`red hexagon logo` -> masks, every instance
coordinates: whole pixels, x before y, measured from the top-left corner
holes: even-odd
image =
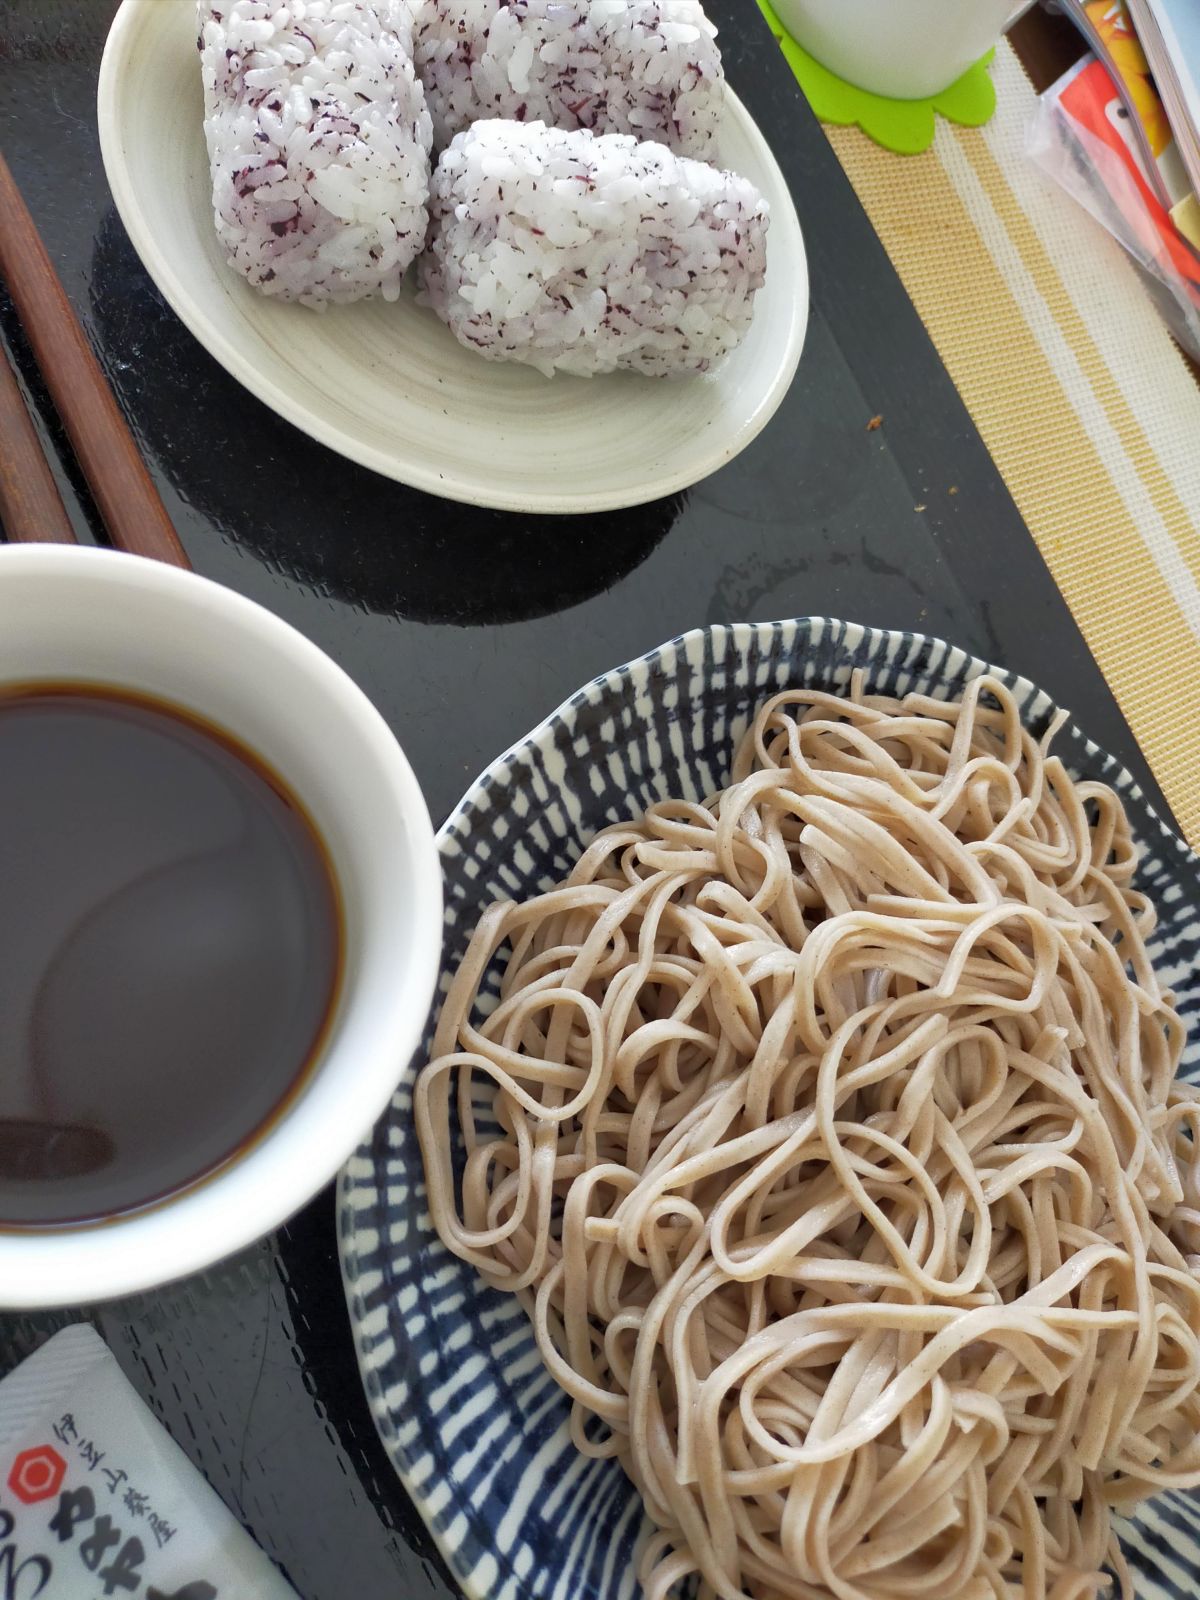
[[[21,1452],[16,1458],[8,1477],[8,1487],[19,1500],[26,1504],[34,1504],[50,1498],[59,1492],[66,1470],[66,1463],[52,1447],[44,1446]]]

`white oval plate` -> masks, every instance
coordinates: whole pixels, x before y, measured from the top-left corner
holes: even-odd
[[[120,216],[148,272],[182,321],[218,361],[256,396],[317,440],[381,474],[450,498],[503,509],[552,513],[597,511],[642,503],[689,487],[737,455],[763,428],[787,392],[799,361],[808,317],[808,277],[802,234],[785,179],[760,132],[739,100],[730,93],[722,143],[724,163],[753,181],[772,206],[767,284],[758,297],[753,325],[743,345],[708,376],[658,382],[623,373],[589,380],[561,376],[550,380],[521,365],[489,363],[465,350],[430,312],[417,306],[411,285],[396,304],[372,301],[316,312],[261,296],[226,264],[214,231],[193,0],[124,0],[108,37],[99,79],[98,114],[103,161]]]

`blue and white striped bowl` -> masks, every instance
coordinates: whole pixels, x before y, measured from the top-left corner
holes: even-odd
[[[426,1055],[411,1062],[389,1111],[340,1179],[340,1233],[345,1282],[361,1368],[372,1412],[398,1473],[470,1600],[634,1600],[637,1542],[645,1532],[639,1499],[615,1462],[584,1459],[567,1438],[568,1404],[544,1368],[523,1310],[446,1250],[431,1227],[412,1112],[412,1082]],[[529,897],[564,876],[594,832],[672,794],[699,798],[725,783],[732,751],[761,700],[787,685],[845,689],[853,669],[864,668],[873,690],[958,697],[969,679],[990,670],[1013,687],[1030,728],[1041,730],[1056,708],[1036,686],[929,637],[815,618],[762,625],[719,626],[690,633],[590,683],[493,764],[467,793],[438,835],[445,880],[444,990],[484,906],[494,899]],[[1076,775],[1102,779],[1121,792],[1143,851],[1140,880],[1162,910],[1151,952],[1189,1020],[1200,1008],[1200,863],[1149,807],[1131,776],[1069,721],[1055,746]],[[1122,1529],[1142,1600],[1182,1600],[1200,1591],[1200,1498],[1173,1492],[1154,1501]],[[1200,1037],[1194,1037],[1186,1060],[1190,1076],[1200,1071]]]

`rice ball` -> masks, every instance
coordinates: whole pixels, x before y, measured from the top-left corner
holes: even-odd
[[[724,102],[725,80],[715,32],[699,0],[424,0],[417,16],[414,42],[417,69],[425,86],[439,149],[476,120],[497,118],[614,133],[662,142],[680,154],[714,161]]]
[[[489,359],[525,362],[544,372],[589,375],[625,369],[653,376],[704,373],[738,344],[751,325],[755,295],[765,280],[768,206],[750,181],[631,138],[493,119],[457,136],[438,161],[431,188],[431,244],[419,265],[421,296],[466,347]]]
[[[230,263],[262,292],[315,307],[377,295],[396,300],[406,269],[423,247],[427,232],[432,124],[412,59],[412,17],[407,0],[199,0],[200,46],[216,228]]]

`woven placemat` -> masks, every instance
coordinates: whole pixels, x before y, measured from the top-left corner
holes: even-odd
[[[940,122],[932,148],[917,157],[885,153],[854,127],[826,131],[1140,744],[1187,839],[1200,848],[1200,392],[1119,246],[1034,167],[1023,148],[1036,97],[1017,58],[1005,42],[994,65],[999,105],[994,121],[978,130]]]

